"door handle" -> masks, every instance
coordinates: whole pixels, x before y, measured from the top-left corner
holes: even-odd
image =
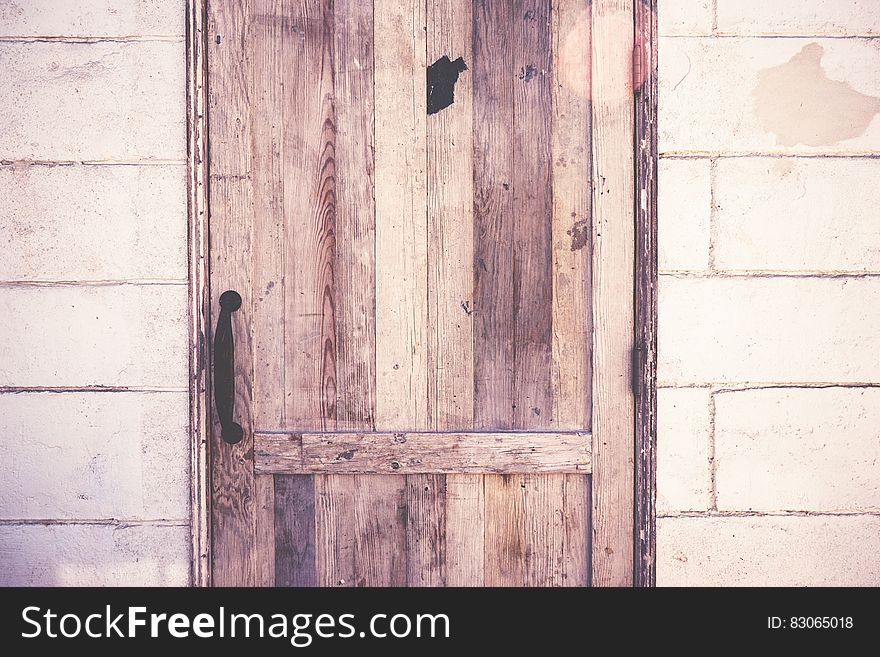
[[[220,311],[214,338],[214,400],[221,428],[221,434],[224,441],[230,444],[237,444],[242,440],[243,432],[242,426],[234,421],[235,385],[235,371],[234,342],[231,317],[241,306],[242,298],[236,291],[228,290],[219,297]]]

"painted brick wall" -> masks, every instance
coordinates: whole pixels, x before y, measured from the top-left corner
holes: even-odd
[[[0,482],[0,584],[187,584],[190,560],[189,519],[186,282],[184,4],[179,0],[0,0],[0,198],[0,398]]]
[[[660,363],[658,497],[658,584],[755,585],[880,585],[880,213],[880,37],[880,4],[873,0],[660,0]]]

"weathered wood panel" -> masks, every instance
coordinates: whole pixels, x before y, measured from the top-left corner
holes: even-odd
[[[555,433],[433,433],[396,433],[370,432],[366,433],[269,434],[258,433],[255,440],[255,466],[258,473],[406,474],[479,473],[590,473],[590,434],[577,432]]]
[[[242,308],[232,318],[236,365],[235,380],[235,419],[244,428],[244,437],[237,445],[223,443],[215,412],[211,436],[211,466],[212,584],[219,586],[253,586],[256,577],[252,410],[253,359],[251,349],[253,295],[252,290],[252,233],[253,205],[250,117],[249,22],[245,6],[232,3],[209,3],[208,33],[219,37],[210,39],[207,61],[209,80],[209,127],[211,140],[209,169],[211,289],[213,323],[219,315],[218,297],[227,289],[237,290],[243,298]]]
[[[275,476],[275,586],[316,586],[315,549],[315,484],[312,475]]]
[[[284,360],[285,424],[300,429],[325,429],[335,427],[336,401],[336,337],[334,299],[336,294],[334,278],[336,199],[335,143],[336,119],[333,104],[333,17],[331,0],[308,0],[283,5],[282,14],[266,18],[281,23],[283,31],[282,60],[287,63],[282,87],[283,143],[282,156],[285,235],[284,286],[285,347]],[[289,62],[297,62],[294,73]]]
[[[633,336],[634,208],[634,174],[632,68],[633,37],[632,26],[633,0],[596,0],[592,3],[593,195],[593,348],[594,352],[592,425],[595,472],[593,476],[593,508],[592,581],[595,586],[631,586],[633,582],[633,516],[634,408],[631,385]]]

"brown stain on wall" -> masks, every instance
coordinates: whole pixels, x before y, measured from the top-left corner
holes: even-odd
[[[776,135],[778,144],[785,146],[800,144],[811,146],[827,146],[862,135],[880,109],[880,98],[863,94],[853,89],[848,82],[830,80],[821,65],[824,49],[820,44],[814,42],[807,45],[787,62],[781,65],[766,69],[759,73],[759,82],[752,94],[755,100],[754,109],[763,129]]]

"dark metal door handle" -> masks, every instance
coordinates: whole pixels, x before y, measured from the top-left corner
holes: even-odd
[[[220,309],[214,340],[214,400],[221,427],[222,439],[231,445],[242,441],[243,430],[240,424],[234,422],[235,376],[234,341],[232,327],[231,315],[241,307],[242,298],[236,291],[228,290],[219,297]]]

